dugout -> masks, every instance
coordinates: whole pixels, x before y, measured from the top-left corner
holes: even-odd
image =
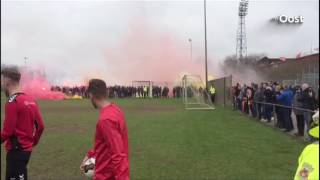
[[[210,86],[212,85],[214,86],[216,90],[215,101],[215,105],[230,106],[232,105],[232,75],[228,76],[208,81],[208,88],[212,87]]]

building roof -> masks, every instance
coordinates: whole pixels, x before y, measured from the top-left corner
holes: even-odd
[[[314,53],[316,54],[312,54],[301,57],[295,58],[285,58],[285,60],[283,60],[280,58],[272,58],[264,57],[258,61],[258,66],[260,67],[264,66],[268,66],[276,64],[288,63],[290,62],[304,60],[313,60],[318,59],[319,61],[319,53]]]

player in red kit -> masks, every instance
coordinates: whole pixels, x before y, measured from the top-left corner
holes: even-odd
[[[96,124],[96,128],[94,144],[94,148],[88,152],[82,163],[80,167],[81,170],[84,171],[85,163],[88,158],[94,157],[95,159],[94,175],[93,180],[129,180],[129,170],[128,147],[128,137],[127,128],[124,115],[120,108],[115,104],[107,101],[107,90],[105,82],[102,80],[97,79],[93,79],[89,81],[88,92],[92,103],[95,108],[100,110],[99,118]]]
[[[6,180],[27,180],[27,166],[33,147],[38,144],[40,138],[44,129],[43,121],[41,116],[36,102],[29,96],[20,91],[19,87],[19,83],[21,75],[16,67],[7,67],[1,70],[1,85],[8,99],[5,105],[5,117],[3,126],[3,130],[1,132],[1,144],[5,141],[5,147],[7,152],[6,161]]]

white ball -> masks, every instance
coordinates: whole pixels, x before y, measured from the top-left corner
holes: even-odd
[[[88,171],[84,173],[86,177],[91,178],[93,177],[94,173],[94,169],[92,170],[88,170]],[[94,164],[95,166],[95,158],[89,158],[85,163],[85,165],[89,165]]]
[[[94,170],[89,170],[85,173],[84,173],[86,177],[91,178],[92,178],[94,174]]]

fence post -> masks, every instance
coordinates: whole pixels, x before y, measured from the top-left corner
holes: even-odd
[[[274,122],[273,126],[274,125],[275,128],[276,126],[277,121],[278,123],[278,117],[275,115],[277,115],[275,110],[275,106],[273,105],[272,104],[273,108],[273,112]]]
[[[226,87],[225,89],[226,83],[226,77],[223,79],[224,81],[223,89],[224,93],[224,97],[223,95],[224,101],[224,108],[226,104],[225,101],[226,91],[225,93],[226,89],[225,91]]]

